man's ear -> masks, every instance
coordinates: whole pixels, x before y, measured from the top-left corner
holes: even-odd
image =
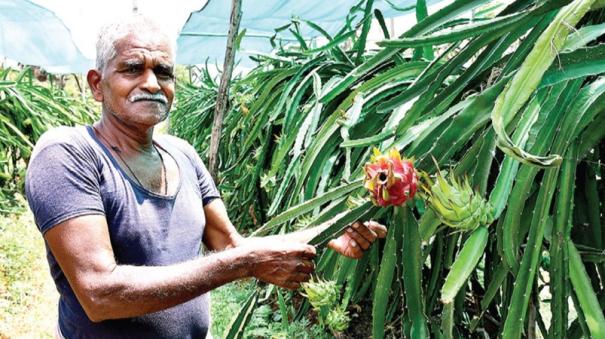
[[[87,80],[93,96],[96,101],[98,102],[102,102],[103,100],[103,94],[101,86],[101,81],[102,77],[100,72],[98,70],[92,69],[88,71],[87,76]]]

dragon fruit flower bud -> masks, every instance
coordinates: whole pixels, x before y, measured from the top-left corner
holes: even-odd
[[[336,283],[336,281],[328,281],[320,279],[313,279],[308,282],[300,284],[305,293],[300,293],[307,298],[314,309],[318,310],[322,307],[332,307],[336,303],[339,296],[339,288]]]
[[[370,162],[365,164],[364,169],[366,175],[364,185],[371,194],[371,198],[374,204],[380,206],[385,207],[391,205],[398,206],[402,205],[408,200],[413,198],[416,192],[418,178],[412,161],[408,159],[402,159],[399,151],[394,148],[390,150],[388,154],[382,154],[378,149],[374,148],[374,152]]]
[[[472,189],[467,179],[462,182],[458,181],[453,175],[449,175],[449,180],[439,173],[436,181],[431,188],[430,193],[429,203],[432,208],[437,214],[443,223],[453,228],[464,231],[472,230],[481,225],[489,225],[493,220],[493,210],[490,204],[479,194]]]
[[[349,326],[350,318],[348,312],[338,305],[337,307],[331,309],[328,314],[326,318],[326,323],[332,332],[339,333],[345,331]]]

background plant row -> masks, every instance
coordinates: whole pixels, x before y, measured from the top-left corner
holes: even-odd
[[[604,12],[600,1],[538,1],[518,0],[504,6],[487,1],[457,1],[428,17],[423,0],[415,5],[419,23],[398,38],[390,37],[380,11],[373,11],[372,1],[362,1],[353,8],[341,31],[333,37],[312,22],[296,21],[286,28],[296,34],[300,25],[310,25],[327,39],[327,44],[317,48],[300,37],[298,46],[278,46],[278,53],[257,56],[258,66],[233,82],[221,143],[218,181],[232,218],[241,231],[256,234],[281,233],[316,225],[346,210],[344,218],[374,218],[389,226],[389,238],[375,246],[358,262],[324,251],[318,262],[318,275],[338,282],[343,291],[340,303],[353,313],[357,304],[371,311],[373,337],[392,335],[397,337],[499,335],[508,338],[541,334],[545,337],[597,337],[603,333],[604,263],[603,211],[605,188],[601,179],[604,125]],[[496,221],[480,236],[443,227],[434,212],[418,200],[413,213],[405,216],[371,207],[361,186],[362,170],[373,146],[386,150],[394,146],[424,171],[435,174],[438,167],[468,180],[495,207]],[[208,73],[201,73],[201,84],[180,86],[177,108],[171,116],[171,132],[190,140],[202,155],[206,153],[217,85]],[[229,335],[240,336],[257,302],[264,303],[279,299],[275,291],[262,289],[259,296],[253,295],[234,321]],[[308,303],[298,304],[296,294],[285,294],[282,317],[299,320],[307,315]],[[475,259],[479,262],[456,288],[444,284],[449,271]],[[366,51],[367,33],[374,18],[383,29],[386,38],[377,50]],[[578,315],[568,322],[568,299],[572,300]],[[453,294],[453,302],[444,302],[445,294]],[[512,81],[517,73],[528,77]],[[547,162],[561,157],[553,167]]]

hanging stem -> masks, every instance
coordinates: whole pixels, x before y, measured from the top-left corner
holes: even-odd
[[[218,151],[223,122],[224,114],[227,108],[229,91],[229,85],[232,74],[235,54],[234,43],[235,39],[238,34],[242,11],[241,6],[243,0],[232,0],[232,3],[229,29],[223,69],[216,102],[209,152],[209,170],[213,178],[217,180],[218,160]]]

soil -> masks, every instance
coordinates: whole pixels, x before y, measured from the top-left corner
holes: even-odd
[[[363,300],[358,304],[350,304],[347,310],[351,319],[349,324],[349,328],[343,334],[342,338],[349,338],[353,339],[366,338],[371,338],[372,334],[372,306],[370,300]]]

